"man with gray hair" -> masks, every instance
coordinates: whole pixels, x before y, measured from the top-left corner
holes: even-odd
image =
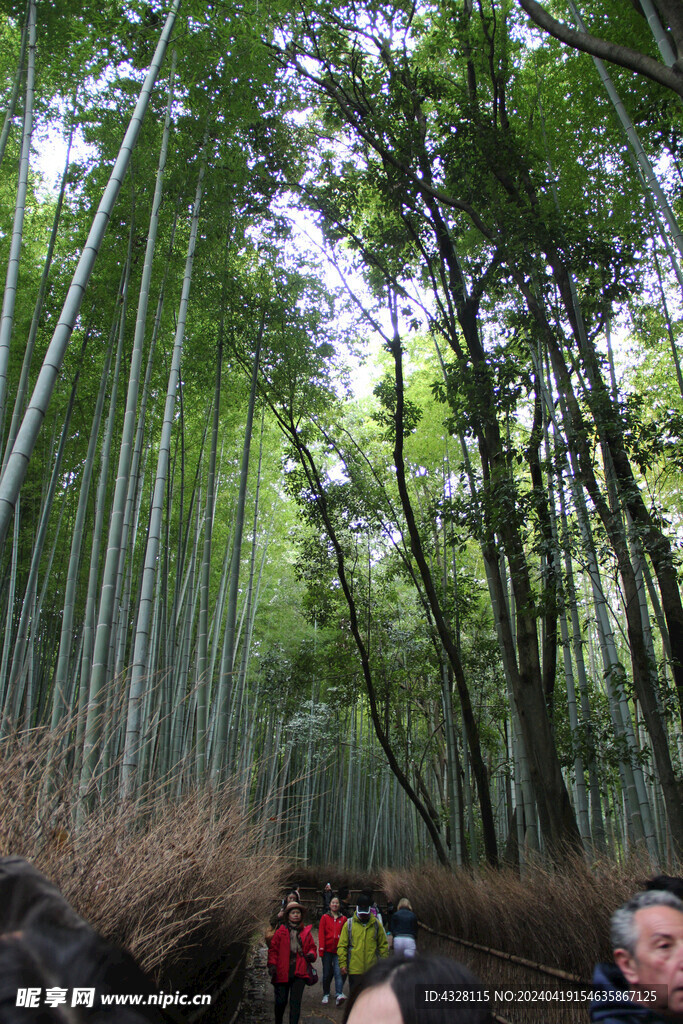
[[[613,914],[611,921],[611,942],[615,964],[597,964],[593,980],[595,997],[590,1010],[590,1021],[606,1024],[669,1024],[683,1021],[683,901],[669,891],[653,890],[639,893]]]

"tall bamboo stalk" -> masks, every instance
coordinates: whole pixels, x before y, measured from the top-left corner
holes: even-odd
[[[0,480],[0,548],[4,542],[17,498],[49,403],[99,250],[132,155],[142,123],[150,101],[153,87],[166,51],[181,0],[174,0],[116,160],[93,222],[64,304],[60,318],[48,348],[29,403],[7,464]]]
[[[123,796],[128,799],[134,797],[139,753],[139,742],[141,726],[141,710],[147,667],[147,658],[154,601],[158,554],[161,536],[163,511],[170,457],[171,439],[190,292],[206,163],[204,158],[200,168],[194,201],[184,276],[167,391],[162,432],[160,440],[153,500],[145,552],[140,603],[136,625],[124,751],[121,769],[121,788]]]
[[[217,709],[217,720],[212,768],[212,777],[216,776],[223,764],[228,732],[236,648],[235,633],[243,529],[245,512],[252,430],[260,363],[260,354],[265,324],[265,310],[260,322],[253,359],[251,385],[243,445],[239,490],[237,502],[230,573],[225,631],[226,641],[226,652],[217,689],[216,703]],[[206,758],[205,737],[198,736],[198,754],[200,769]]]
[[[25,61],[28,36],[28,17],[30,0],[27,0],[26,15],[22,28],[19,58],[11,92],[0,137],[0,165],[4,157],[21,85],[25,72]]]
[[[22,141],[14,218],[0,320],[0,439],[4,434],[4,428],[11,338],[13,329],[18,283],[24,222],[29,176],[29,165],[33,124],[35,84],[36,30],[36,0],[29,0],[28,13],[28,53]]]

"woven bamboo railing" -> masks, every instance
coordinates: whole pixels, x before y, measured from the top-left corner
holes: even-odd
[[[575,974],[532,961],[523,957],[466,940],[435,930],[420,921],[419,926],[430,934],[494,957],[520,965],[551,977],[570,982],[580,986],[591,987],[591,982],[581,978]]]

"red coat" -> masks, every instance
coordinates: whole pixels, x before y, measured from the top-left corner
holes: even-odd
[[[289,979],[290,947],[290,937],[289,928],[285,925],[280,925],[275,932],[270,943],[268,957],[268,967],[275,966],[276,970],[275,981],[279,983],[287,983]],[[312,925],[303,928],[300,934],[303,954],[297,953],[295,967],[294,976],[300,978],[308,978],[307,964],[315,961],[317,957],[317,950],[312,935]]]
[[[339,915],[336,920],[331,913],[326,913],[320,918],[318,941],[319,939],[320,954],[327,953],[336,953],[340,934],[347,919],[344,915]]]

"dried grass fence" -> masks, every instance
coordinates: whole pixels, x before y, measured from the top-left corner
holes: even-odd
[[[23,855],[58,886],[77,912],[106,938],[129,949],[143,968],[163,982],[169,978],[189,991],[205,992],[220,984],[240,960],[243,950],[277,899],[283,867],[277,854],[261,844],[261,824],[248,820],[229,788],[202,795],[194,792],[175,800],[161,790],[146,794],[144,802],[122,808],[113,803],[95,807],[77,832],[72,825],[74,809],[67,754],[56,768],[52,762],[48,785],[46,771],[50,753],[54,751],[55,736],[35,732],[0,742],[0,791],[4,795],[0,827],[0,854]]]
[[[595,962],[611,959],[609,944],[609,921],[612,911],[639,889],[652,870],[650,864],[641,860],[622,866],[604,862],[590,865],[578,858],[554,869],[537,864],[521,877],[510,869],[452,872],[433,865],[410,871],[384,871],[381,885],[393,902],[407,895],[421,923],[420,950],[449,955],[467,964],[492,992],[506,993],[493,1007],[499,1020],[515,1024],[579,1024],[588,1021],[588,1002],[575,999],[578,990],[589,987]]]

